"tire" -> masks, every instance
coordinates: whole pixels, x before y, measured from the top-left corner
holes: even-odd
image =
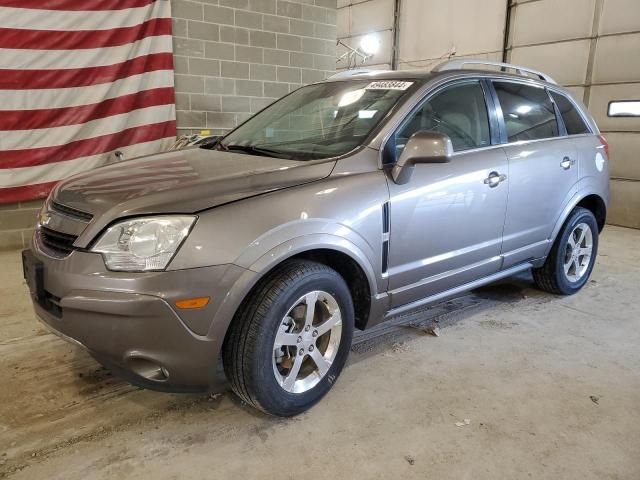
[[[566,221],[555,242],[543,266],[532,270],[534,280],[538,288],[553,294],[564,295],[571,295],[577,293],[588,281],[594,266],[598,248],[598,235],[599,231],[596,219],[591,211],[581,207],[576,207]],[[580,251],[586,252],[585,247],[590,243],[590,253],[587,260],[586,255],[579,256]],[[574,246],[570,245],[572,240],[575,245],[576,240],[580,240],[581,244]],[[569,271],[564,269],[569,264]],[[576,257],[571,256],[575,251]],[[581,236],[585,230],[585,237]]]
[[[345,365],[350,350],[354,327],[354,307],[347,284],[338,273],[325,265],[311,261],[293,260],[282,264],[255,288],[237,312],[227,334],[223,348],[223,363],[225,373],[235,394],[248,404],[268,414],[286,417],[296,415],[309,409],[329,391]],[[309,319],[307,302],[314,306],[314,317]],[[341,321],[336,316],[338,311]]]

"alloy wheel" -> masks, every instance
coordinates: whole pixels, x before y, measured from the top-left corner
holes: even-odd
[[[564,259],[564,272],[566,277],[569,281],[574,283],[579,281],[586,273],[589,267],[593,251],[593,234],[590,226],[585,223],[581,223],[575,226],[568,238]]]
[[[289,393],[303,393],[310,390],[326,376],[339,350],[342,332],[342,315],[335,297],[325,291],[312,291],[299,298],[290,308],[282,320],[274,342],[272,363],[275,377],[281,387]]]

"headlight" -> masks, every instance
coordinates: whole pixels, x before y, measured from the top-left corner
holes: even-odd
[[[90,250],[102,254],[106,265],[110,270],[127,271],[137,271],[164,270],[187,235],[196,219],[194,216],[159,216],[138,218],[120,222],[110,227]]]

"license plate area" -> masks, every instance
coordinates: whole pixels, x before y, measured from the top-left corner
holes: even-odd
[[[46,302],[46,293],[44,287],[44,264],[36,258],[30,250],[25,250],[22,252],[23,270],[23,275],[32,296],[39,304],[44,306]]]
[[[22,253],[23,269],[23,274],[31,295],[35,302],[46,311],[55,317],[62,318],[62,309],[60,305],[60,299],[54,296],[45,290],[44,285],[45,268],[43,263],[34,256],[31,250],[24,250]]]

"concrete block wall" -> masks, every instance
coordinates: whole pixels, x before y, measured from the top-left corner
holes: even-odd
[[[207,129],[213,134],[224,133],[272,102],[302,85],[322,80],[335,71],[336,39],[336,0],[172,0],[173,17],[177,120],[179,133],[195,133]]]
[[[41,199],[30,202],[23,202],[11,205],[0,205],[0,250],[9,250],[25,248],[29,243],[42,203]]]

